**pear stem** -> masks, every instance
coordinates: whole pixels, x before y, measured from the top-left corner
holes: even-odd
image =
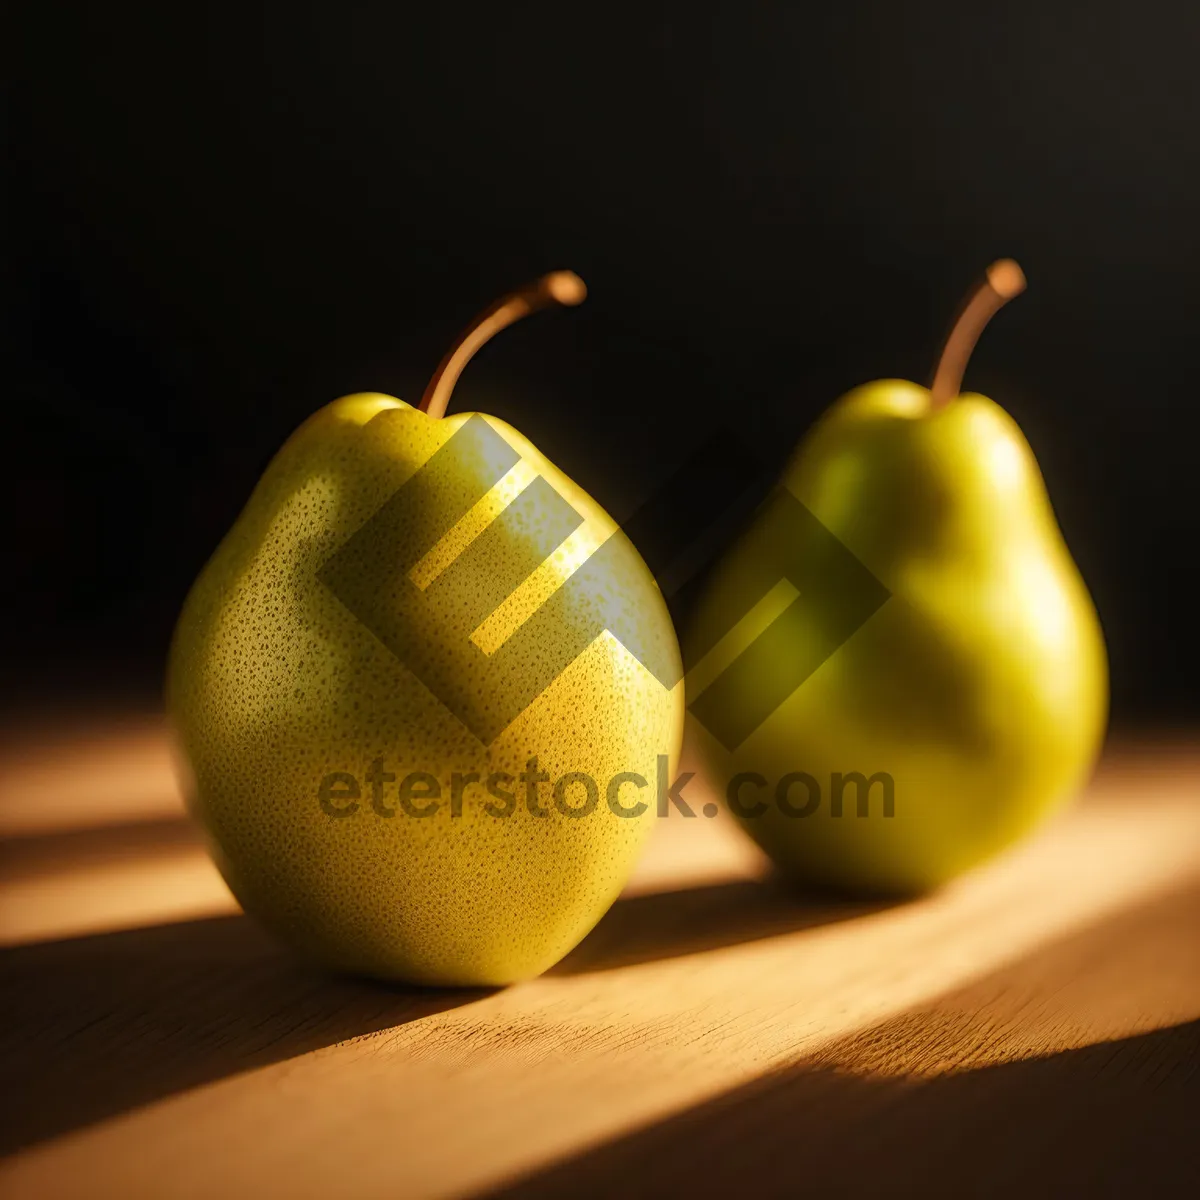
[[[988,268],[985,279],[968,299],[946,341],[934,377],[931,389],[931,412],[943,408],[960,393],[964,373],[972,352],[983,329],[1000,308],[1025,290],[1026,279],[1019,265],[1013,259],[1001,259]]]
[[[432,418],[439,419],[445,415],[451,394],[462,371],[477,351],[497,333],[523,317],[552,305],[576,306],[586,298],[587,288],[579,276],[569,271],[558,271],[547,274],[518,290],[501,298],[479,314],[446,354],[432,376],[418,408]]]

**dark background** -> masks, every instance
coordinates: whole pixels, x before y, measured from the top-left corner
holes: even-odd
[[[5,517],[3,655],[7,707],[89,689],[155,689],[172,623],[186,589],[283,439],[310,412],[341,393],[378,389],[414,401],[454,333],[495,295],[551,267],[574,267],[592,288],[583,309],[529,320],[489,346],[462,379],[454,404],[504,416],[622,520],[707,427],[732,420],[775,466],[817,415],[846,388],[877,376],[926,377],[963,291],[993,257],[1011,253],[1026,267],[1031,289],[986,332],[967,379],[1016,415],[1039,457],[1067,538],[1096,597],[1110,640],[1117,721],[1183,721],[1200,713],[1200,641],[1195,622],[1200,493],[1193,457],[1200,288],[1200,11],[1186,3],[925,3],[855,0],[824,6],[681,3],[636,7],[292,3],[32,5],[16,12],[8,128],[5,452],[0,491]]]

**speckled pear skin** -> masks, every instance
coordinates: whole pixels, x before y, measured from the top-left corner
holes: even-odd
[[[242,907],[303,955],[334,969],[429,985],[497,985],[539,974],[574,947],[618,896],[652,828],[660,755],[676,768],[683,726],[683,684],[667,688],[612,635],[601,634],[489,745],[482,744],[318,578],[323,565],[472,415],[435,420],[394,398],[364,393],[341,398],[312,416],[284,445],[189,595],[176,630],[168,667],[168,705],[190,806],[208,833],[215,860]],[[504,421],[484,418],[522,458],[512,474],[514,488],[540,474],[585,520],[476,633],[488,650],[506,639],[617,528],[607,513]],[[606,582],[651,637],[678,661],[678,648],[664,601],[648,569],[633,553],[634,569]],[[413,818],[397,806],[398,783],[385,784],[380,815],[365,777],[379,758],[389,773],[431,772],[440,781],[443,804],[431,818]],[[587,817],[564,816],[552,799],[552,782],[568,772],[585,772],[597,781],[601,801]],[[461,815],[450,815],[450,783],[452,773],[514,776],[515,811],[503,818],[485,811],[505,806],[477,783],[462,788]],[[322,779],[339,770],[356,776],[363,788],[353,816],[331,817],[318,802]],[[623,785],[621,805],[647,804],[640,817],[616,816],[605,803],[607,783],[622,771],[641,775],[648,786]],[[544,816],[529,812],[519,777],[533,755],[551,780],[537,789]],[[482,504],[496,512],[507,500],[502,484]],[[496,543],[497,570],[519,545]],[[573,787],[566,804],[582,804],[584,792]],[[453,559],[454,534],[438,550]],[[457,535],[465,546],[472,532],[465,521]]]

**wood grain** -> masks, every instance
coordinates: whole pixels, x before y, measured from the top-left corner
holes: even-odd
[[[1200,1160],[1200,755],[1183,745],[1128,746],[1108,758],[1087,799],[1031,843],[939,894],[909,904],[861,904],[797,897],[775,884],[760,856],[722,819],[664,820],[632,885],[583,945],[544,978],[495,992],[398,989],[319,975],[297,964],[236,911],[170,797],[141,801],[141,820],[103,829],[102,805],[87,808],[91,833],[67,832],[65,819],[9,837],[0,866],[0,1075],[3,1196],[349,1196],[813,1194],[818,1195],[1195,1194]]]

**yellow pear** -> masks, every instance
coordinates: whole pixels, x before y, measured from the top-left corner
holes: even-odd
[[[510,321],[550,303],[576,304],[586,294],[577,276],[559,271],[491,306],[444,359],[419,408],[377,393],[346,396],[315,413],[285,443],[187,598],[174,638],[168,670],[168,701],[192,810],[204,825],[223,876],[244,908],[306,956],[336,969],[428,984],[501,984],[543,971],[567,953],[605,912],[625,883],[651,828],[663,779],[673,777],[682,733],[683,699],[678,647],[663,598],[642,560],[605,510],[504,421],[477,414],[443,416],[454,382],[475,350]]]
[[[907,893],[937,886],[1016,841],[1068,800],[1087,776],[1102,742],[1108,701],[1106,652],[1095,608],[1058,527],[1037,462],[1014,419],[984,395],[958,393],[967,358],[987,318],[1025,284],[1015,262],[995,263],[947,342],[932,389],[890,379],[859,387],[834,404],[797,448],[777,489],[715,572],[690,629],[688,685],[698,736],[735,816],[787,874],[804,883],[875,892]]]

